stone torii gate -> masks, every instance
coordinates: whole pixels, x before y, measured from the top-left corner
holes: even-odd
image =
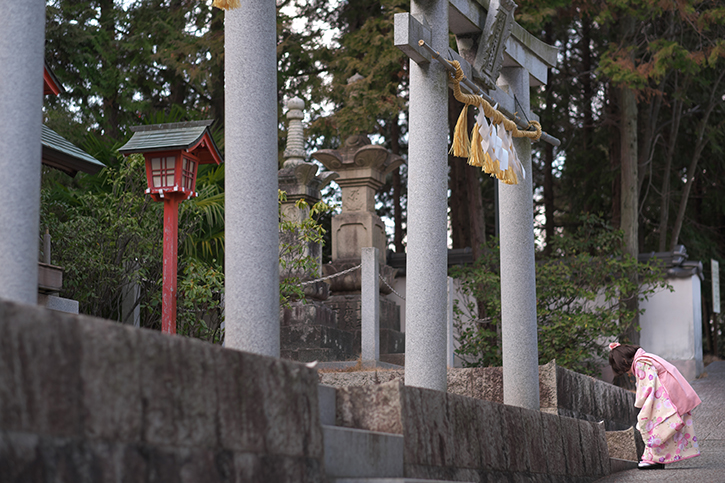
[[[38,278],[38,247],[41,165],[41,147],[45,18],[45,2],[41,0],[28,0],[21,2],[0,2],[0,17],[4,20],[0,32],[0,64],[2,68],[0,83],[0,169],[8,181],[0,192],[0,298],[33,305],[37,304]]]
[[[446,391],[446,368],[447,172],[448,131],[447,118],[447,88],[449,79],[442,63],[435,61],[420,40],[440,53],[443,58],[459,61],[467,77],[480,85],[499,106],[498,110],[511,119],[517,110],[526,119],[536,119],[529,108],[530,86],[546,84],[548,68],[556,64],[556,49],[539,41],[513,21],[513,11],[517,5],[511,0],[411,0],[411,13],[397,14],[395,18],[395,44],[410,57],[410,134],[409,143],[406,350],[405,381],[410,385]],[[534,253],[532,184],[530,175],[516,185],[499,185],[499,206],[501,257],[502,337],[504,390],[504,404],[539,410],[536,304]],[[529,139],[516,137],[514,146],[526,172],[531,173],[531,148]],[[449,31],[455,34],[460,55],[448,48]]]

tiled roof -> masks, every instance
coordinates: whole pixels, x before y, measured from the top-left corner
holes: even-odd
[[[41,134],[42,154],[43,162],[66,172],[73,176],[79,171],[94,174],[100,171],[105,165],[84,151],[80,149],[51,129],[43,125]]]
[[[130,128],[134,133],[131,139],[118,150],[123,154],[180,149],[188,149],[200,140],[214,120],[197,121],[138,126]],[[209,149],[214,149],[218,154],[218,150],[210,134],[211,145]]]

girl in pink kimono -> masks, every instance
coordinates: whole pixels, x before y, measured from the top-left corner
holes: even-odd
[[[638,415],[637,428],[641,433],[645,443],[645,449],[639,469],[663,469],[664,465],[700,455],[699,446],[694,430],[691,412],[701,401],[690,385],[673,365],[658,356],[646,352],[638,346],[624,344],[612,343],[610,349],[609,362],[616,376],[626,373],[634,374],[637,386],[635,406],[641,409]]]

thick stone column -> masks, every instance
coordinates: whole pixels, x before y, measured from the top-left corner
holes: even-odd
[[[280,352],[279,307],[278,227],[276,45],[276,11],[274,2],[266,0],[245,0],[240,8],[227,11],[225,15],[225,130],[226,134],[225,213],[225,277],[226,347],[277,357]]]
[[[502,337],[504,404],[539,410],[539,390],[535,268],[533,222],[533,194],[532,181],[531,142],[525,138],[514,138],[514,146],[527,174],[526,179],[519,179],[519,185],[499,184],[499,201],[502,325]],[[530,113],[529,73],[522,67],[502,68],[499,83],[509,84],[511,94],[515,94],[524,112]]]
[[[406,339],[405,381],[407,385],[443,391],[447,390],[446,350],[447,284],[447,79],[445,69],[437,62],[420,64],[410,60],[410,115],[408,195]],[[444,50],[448,44],[448,0],[415,1],[411,1],[411,13],[419,21],[430,26],[432,33],[431,44],[435,49]]]
[[[20,2],[0,2],[0,16],[2,23],[0,30],[0,131],[0,171],[6,180],[0,193],[0,298],[31,304],[37,304],[40,184],[44,51],[45,0],[24,0]]]

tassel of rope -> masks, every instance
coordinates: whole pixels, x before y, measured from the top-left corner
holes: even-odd
[[[212,6],[224,10],[229,10],[241,7],[240,6],[240,0],[214,0]]]
[[[460,84],[464,77],[459,61],[448,61],[456,70],[453,87],[454,96],[458,101],[468,105],[472,105],[480,107],[486,116],[492,120],[493,124],[497,125],[503,123],[505,129],[512,132],[512,136],[518,138],[525,137],[537,141],[541,138],[542,130],[540,123],[536,121],[529,121],[529,126],[533,126],[536,131],[523,131],[519,130],[515,122],[508,119],[499,111],[495,109],[484,99],[480,96],[471,94],[466,94],[461,91]]]

